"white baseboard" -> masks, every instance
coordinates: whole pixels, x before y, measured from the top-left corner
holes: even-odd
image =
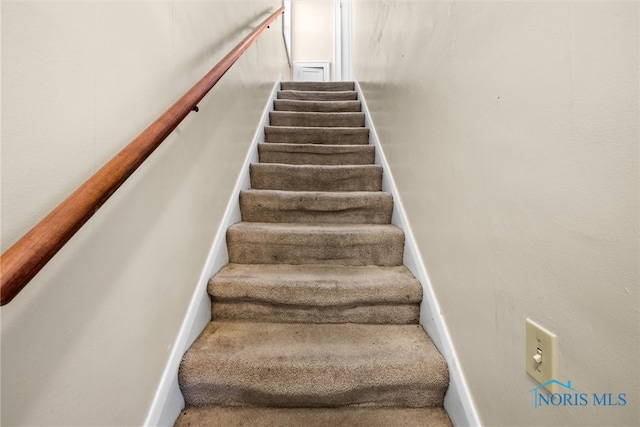
[[[376,164],[382,166],[384,171],[382,187],[383,191],[393,194],[394,208],[392,219],[392,223],[402,229],[405,233],[404,264],[421,283],[423,290],[423,300],[420,313],[420,323],[428,334],[438,349],[447,361],[450,375],[450,383],[445,399],[444,405],[452,421],[455,426],[480,426],[480,421],[448,331],[418,247],[391,172],[376,132],[359,83],[356,80],[356,88],[365,116],[365,124],[370,130],[370,143],[376,147]]]
[[[269,124],[269,112],[273,110],[273,102],[280,87],[281,76],[272,88],[271,95],[264,108],[261,122],[257,128],[252,142],[249,148],[241,171],[229,200],[224,214],[212,244],[206,261],[193,294],[158,387],[144,423],[144,427],[161,426],[173,426],[185,403],[178,384],[178,369],[183,356],[186,351],[211,319],[211,303],[207,291],[208,280],[219,270],[228,263],[228,255],[226,243],[226,231],[232,225],[240,221],[239,195],[241,190],[250,188],[249,165],[258,162],[257,144],[264,142],[264,127]]]

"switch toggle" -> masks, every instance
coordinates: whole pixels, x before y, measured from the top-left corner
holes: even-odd
[[[540,353],[540,351],[533,356],[533,358],[536,364],[541,364],[542,362],[542,357]]]

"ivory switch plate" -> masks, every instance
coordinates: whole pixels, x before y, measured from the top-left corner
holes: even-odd
[[[527,318],[526,323],[526,353],[525,358],[526,368],[526,372],[546,388],[550,393],[557,393],[557,384],[554,382],[550,383],[550,381],[558,378],[558,371],[557,367],[558,363],[557,350],[557,336],[533,321]]]

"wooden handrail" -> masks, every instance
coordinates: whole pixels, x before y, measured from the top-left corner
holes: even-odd
[[[52,211],[0,257],[0,306],[10,302],[88,220],[169,135],[193,109],[197,109],[197,105],[237,60],[256,40],[266,28],[284,12],[284,6],[276,11],[243,40],[199,81],[170,108],[72,194]]]

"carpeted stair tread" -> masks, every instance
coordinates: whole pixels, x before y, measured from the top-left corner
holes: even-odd
[[[301,165],[313,164],[314,165],[356,165],[373,164],[375,160],[375,147],[371,145],[334,145],[312,144],[284,144],[272,143],[266,144],[258,144],[259,163],[277,163]]]
[[[311,127],[364,127],[365,121],[364,113],[356,112],[301,112],[279,111],[273,111],[269,113],[271,126],[284,126],[288,127],[292,126]]]
[[[326,265],[228,264],[209,280],[208,293],[214,298],[220,300],[238,300],[249,299],[295,305],[344,305],[364,303],[411,303],[420,302],[422,298],[422,289],[418,281],[405,266],[390,267]]]
[[[378,192],[344,192],[258,190],[243,190],[240,194],[240,208],[243,221],[256,222],[313,223],[390,224],[393,208],[393,197],[388,193]]]
[[[213,405],[232,406],[309,407],[336,407],[356,405],[375,406],[427,407],[442,406],[448,383],[448,371],[446,363],[420,325],[302,324],[211,322],[186,353],[181,363],[178,378],[187,404],[195,406]]]
[[[250,164],[250,180],[252,189],[266,189],[292,191],[382,191],[382,168],[377,165],[298,165],[276,164],[258,164]]]
[[[418,322],[419,306],[422,296],[421,285],[405,267],[301,265],[268,265],[228,264],[209,281],[208,292],[212,299],[212,318],[217,321],[221,320],[293,323],[370,323],[409,324]]]
[[[317,112],[361,112],[361,101],[314,101],[278,99],[274,101],[274,110],[279,111]]]
[[[312,91],[351,91],[355,90],[355,83],[347,81],[341,82],[342,81],[334,82],[300,82],[288,81],[286,82],[281,82],[281,90],[289,90]]]
[[[277,92],[277,99],[301,100],[316,101],[341,101],[356,100],[358,99],[357,92],[353,91],[312,91],[290,90],[282,90]]]
[[[227,229],[227,241],[230,263],[251,264],[324,264],[398,266],[402,265],[404,245],[404,234],[402,230],[392,225],[350,224],[321,224],[267,223],[240,222]]]
[[[183,409],[176,423],[175,427],[202,426],[245,427],[343,427],[454,427],[444,408],[357,407],[333,408],[289,408],[213,407],[190,407]]]
[[[272,143],[318,144],[343,145],[365,145],[369,144],[369,129],[365,127],[307,127],[285,126],[265,126],[265,143]]]

